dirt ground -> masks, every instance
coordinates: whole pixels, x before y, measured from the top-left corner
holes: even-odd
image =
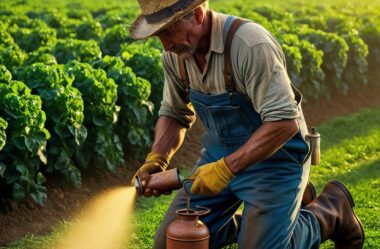
[[[69,219],[86,201],[97,193],[107,188],[128,183],[134,171],[139,166],[139,162],[129,159],[127,159],[126,167],[118,169],[116,173],[112,174],[108,172],[98,172],[84,173],[83,178],[83,183],[81,189],[71,188],[63,188],[51,182],[48,186],[49,192],[47,201],[44,207],[39,206],[30,200],[19,206],[7,200],[0,200],[0,246],[4,246],[10,242],[20,238],[28,234],[43,234],[48,232],[57,224],[64,219]],[[380,89],[379,85],[372,85],[360,91],[353,91],[344,96],[334,93],[330,99],[317,102],[311,101],[303,105],[304,112],[309,128],[317,125],[336,116],[349,114],[357,111],[363,108],[380,105],[380,99],[379,95]],[[177,154],[171,163],[171,167],[182,167],[191,166],[196,162],[201,146],[199,141],[200,135],[204,132],[201,124],[197,122],[189,132],[182,147]]]

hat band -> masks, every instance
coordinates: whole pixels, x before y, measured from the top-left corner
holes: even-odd
[[[193,2],[194,4],[194,0],[180,0],[174,4],[163,9],[159,11],[149,15],[144,15],[144,16],[148,23],[152,24],[157,23],[158,23],[169,17],[173,16],[176,12],[181,11],[185,9],[191,5]]]

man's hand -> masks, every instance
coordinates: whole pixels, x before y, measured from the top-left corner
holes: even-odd
[[[229,182],[234,176],[234,175],[225,163],[224,158],[223,158],[215,162],[207,164],[198,168],[195,172],[191,177],[194,181],[191,190],[192,194],[196,194],[212,196],[216,195],[222,191],[226,187]]]
[[[135,185],[136,176],[139,176],[141,180],[141,183],[145,191],[143,192],[144,196],[149,197],[153,194],[153,195],[157,197],[161,194],[156,190],[148,188],[145,187],[148,183],[148,179],[150,174],[152,174],[160,172],[165,171],[168,165],[168,162],[166,158],[160,154],[155,152],[150,152],[147,156],[145,161],[143,165],[140,167],[133,177],[131,183],[131,185]]]

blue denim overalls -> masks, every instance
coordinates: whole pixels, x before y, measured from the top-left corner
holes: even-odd
[[[196,195],[190,195],[191,207],[202,206],[210,208],[212,212],[200,219],[208,226],[210,233],[210,248],[219,248],[237,240],[240,249],[262,249],[293,248],[300,249],[319,248],[320,240],[320,232],[318,223],[314,215],[309,211],[300,209],[303,192],[308,179],[310,165],[303,166],[305,157],[309,149],[299,130],[295,136],[273,155],[261,162],[250,166],[235,176],[221,193],[212,197]],[[227,90],[223,93],[215,95],[208,95],[189,89],[189,98],[205,128],[206,132],[202,139],[203,148],[201,152],[201,156],[193,170],[206,164],[227,156],[241,147],[262,124],[261,118],[249,101],[236,91]],[[155,248],[165,249],[165,234],[166,228],[175,218],[174,211],[186,207],[185,191],[179,190],[157,232],[155,240]],[[239,207],[244,202],[243,217],[239,231],[232,217]],[[225,29],[231,23],[231,17],[226,22]]]

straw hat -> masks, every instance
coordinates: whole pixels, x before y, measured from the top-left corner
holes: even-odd
[[[135,39],[145,39],[153,35],[159,31],[169,26],[182,17],[193,10],[201,4],[207,0],[138,0],[142,12],[133,23],[130,28],[129,32],[131,37]]]

